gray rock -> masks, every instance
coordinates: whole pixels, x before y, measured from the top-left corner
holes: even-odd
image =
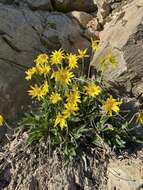
[[[27,0],[27,2],[30,8],[36,10],[36,9],[41,10],[48,10],[48,11],[53,9],[52,6],[51,1],[49,0]]]
[[[0,0],[0,3],[7,4],[11,4],[15,1],[13,0]]]
[[[100,35],[101,42],[101,46],[99,50],[95,55],[91,63],[94,67],[98,65],[99,58],[110,52],[115,56],[118,62],[118,66],[114,69],[110,68],[105,71],[104,75],[108,80],[113,82],[117,82],[122,88],[123,93],[127,92],[136,96],[140,96],[143,91],[142,85],[143,83],[143,27],[143,0],[134,0],[123,8],[122,12],[118,13],[110,23],[106,24],[104,31]]]
[[[28,83],[24,80],[25,72],[24,74],[25,69],[29,67],[33,62],[36,55],[42,52],[50,51],[52,49],[57,49],[61,47],[67,51],[70,50],[75,50],[78,48],[86,48],[90,45],[88,41],[82,37],[82,31],[78,23],[71,19],[67,16],[61,13],[34,12],[27,9],[19,9],[12,6],[4,5],[0,4],[0,9],[0,71],[0,111],[5,117],[10,118],[15,116],[18,112],[20,113],[23,109],[23,105],[28,105],[31,101],[27,95],[27,87]]]
[[[67,12],[75,10],[88,12],[92,12],[97,11],[97,9],[96,0],[73,0],[75,1],[71,0],[53,0],[53,4],[54,8],[58,11]]]
[[[52,3],[51,5],[51,0],[0,0],[0,3],[5,4],[12,5],[23,8],[29,8],[33,10],[36,10],[49,11],[53,10]]]

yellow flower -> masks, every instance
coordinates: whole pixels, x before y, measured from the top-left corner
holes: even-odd
[[[81,102],[80,99],[80,94],[78,90],[77,89],[73,89],[73,91],[69,91],[71,92],[65,94],[65,95],[67,98],[66,102],[67,100],[67,102],[72,104],[76,104]]]
[[[78,49],[78,53],[79,53],[78,57],[82,59],[83,58],[89,57],[90,56],[85,53],[87,53],[87,49],[82,50]]]
[[[108,68],[111,64],[112,68],[116,68],[117,64],[116,60],[112,53],[109,53],[108,55],[101,57],[100,57],[99,61],[99,65],[100,69],[104,70],[107,69],[108,69]]]
[[[29,69],[25,72],[26,76],[25,79],[27,80],[31,80],[33,75],[36,73],[36,69],[37,68],[33,67]]]
[[[64,108],[65,106],[65,108],[62,113],[63,113],[63,114],[65,117],[66,118],[70,117],[72,114],[75,115],[75,112],[79,110],[78,106],[77,108],[77,104],[73,104],[69,102],[70,103],[65,104]]]
[[[50,97],[51,100],[53,104],[55,104],[62,99],[59,93],[54,93],[54,91]]]
[[[111,96],[108,98],[107,98],[106,102],[105,100],[103,105],[102,108],[105,112],[105,113],[110,115],[111,116],[112,116],[112,112],[116,112],[115,113],[119,112],[120,108],[118,107],[121,105],[121,101],[118,101]]]
[[[4,119],[2,115],[0,115],[0,125],[1,127],[4,123]]]
[[[44,97],[49,91],[49,86],[47,81],[45,80],[43,85],[41,87],[41,95],[42,93]]]
[[[71,53],[67,55],[68,62],[70,70],[71,69],[79,67],[78,66],[78,57],[74,54]]]
[[[60,83],[62,85],[67,85],[72,81],[70,80],[74,77],[73,73],[68,70],[68,68],[62,68],[52,74],[51,78],[55,78],[55,81]]]
[[[74,89],[72,90],[74,91],[71,91],[65,94],[66,98],[67,96],[66,102],[67,102],[64,106],[65,108],[63,112],[63,113],[65,116],[67,118],[71,116],[71,114],[75,115],[75,112],[79,110],[78,106],[78,102],[79,103],[81,102],[80,98],[80,94],[77,88],[76,88]]]
[[[37,64],[35,65],[41,65],[47,63],[48,63],[48,55],[44,53],[39,55],[38,55],[36,59],[33,61]]]
[[[137,117],[136,122],[142,125],[143,123],[143,111],[138,113],[137,112]]]
[[[52,65],[55,64],[61,64],[63,59],[64,59],[64,55],[65,57],[64,52],[62,49],[60,49],[57,51],[58,50],[53,51],[50,57],[52,59],[50,61]]]
[[[66,117],[60,113],[58,113],[58,114],[55,121],[54,127],[58,126],[59,125],[61,129],[64,129],[62,128],[67,127]]]
[[[41,86],[39,87],[36,83],[34,86],[30,86],[31,89],[28,91],[29,96],[32,96],[32,98],[37,98],[39,102],[43,97],[43,93],[44,91]]]
[[[117,64],[115,56],[111,53],[110,52],[107,56],[107,61],[108,59],[109,64],[111,64],[113,68],[116,68]]]
[[[37,73],[40,75],[42,75],[43,74],[45,78],[47,75],[48,75],[51,69],[50,66],[46,65],[39,65],[35,68],[37,69]]]
[[[93,51],[96,52],[99,48],[99,40],[95,40],[91,39],[91,46]]]
[[[86,90],[86,94],[90,96],[94,97],[100,94],[102,90],[100,86],[95,85],[97,84],[92,83],[90,84],[89,84],[83,88]]]

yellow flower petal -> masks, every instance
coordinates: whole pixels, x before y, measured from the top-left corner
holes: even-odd
[[[70,69],[77,68],[78,66],[78,57],[74,54],[71,53],[67,55],[68,63]]]
[[[32,96],[30,97],[35,98],[39,101],[44,98],[44,96],[48,93],[49,89],[49,87],[47,81],[44,81],[44,84],[40,86],[39,87],[36,83],[34,86],[30,86],[31,89],[28,91],[29,96]]]
[[[0,125],[1,127],[4,123],[4,119],[2,115],[0,115]]]
[[[54,93],[54,91],[50,97],[52,103],[55,104],[61,100],[62,99],[59,93]]]
[[[95,40],[91,39],[91,47],[94,52],[96,52],[99,48],[99,40]]]
[[[49,91],[49,86],[47,81],[45,80],[43,85],[41,87],[41,95],[42,93],[44,97]]]
[[[45,78],[49,73],[51,69],[52,68],[48,65],[46,65],[42,64],[44,65],[39,65],[36,67],[37,73],[37,74],[42,75],[44,75]]]
[[[65,127],[67,127],[67,124],[65,116],[64,116],[60,113],[58,113],[58,114],[55,121],[54,127],[58,126],[62,129]]]
[[[65,109],[62,111],[64,112],[62,112],[65,117],[65,118],[69,118],[71,115],[75,115],[77,113],[74,113],[80,109],[78,108],[77,104],[68,103],[64,105]]]
[[[57,51],[58,50],[53,51],[50,57],[51,58],[50,61],[52,65],[55,64],[62,64],[62,61],[64,58],[65,57],[64,52],[62,49],[60,49]]]
[[[86,89],[86,94],[90,96],[94,97],[100,94],[102,90],[101,87],[96,85],[97,84],[91,83],[84,87],[85,91]]]
[[[42,65],[46,63],[48,63],[48,55],[44,53],[39,55],[38,55],[36,59],[33,61],[37,64],[35,65]]]
[[[113,112],[118,113],[120,109],[119,106],[121,105],[121,101],[118,101],[111,96],[108,98],[106,98],[108,99],[104,102],[102,108],[104,112],[105,110],[105,113],[111,116],[112,116],[112,114]]]
[[[139,124],[143,125],[143,111],[142,111],[138,113],[137,114],[136,122]]]
[[[27,80],[31,80],[33,75],[36,73],[36,69],[37,68],[33,67],[29,69],[25,72],[26,76],[25,79]]]
[[[60,83],[62,85],[67,85],[72,81],[70,80],[74,77],[73,73],[68,70],[68,68],[62,68],[52,74],[51,78],[55,78],[55,81]]]
[[[87,55],[87,49],[82,50],[78,49],[79,56],[78,54],[78,56],[80,59],[89,57],[89,55]]]

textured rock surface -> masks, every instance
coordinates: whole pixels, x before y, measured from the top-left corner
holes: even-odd
[[[99,39],[99,31],[101,31],[103,27],[102,26],[99,22],[100,21],[96,18],[93,18],[92,20],[88,22],[87,27],[85,31],[85,36],[90,39],[92,38],[95,39]]]
[[[27,104],[29,100],[26,93],[27,87],[27,83],[24,79],[24,70],[32,63],[35,56],[41,52],[56,48],[56,49],[61,47],[68,51],[69,50],[74,50],[78,48],[88,47],[89,42],[81,36],[82,31],[78,23],[71,19],[67,16],[61,13],[35,12],[33,12],[27,9],[19,9],[12,6],[4,5],[0,5],[0,69],[0,112],[9,117],[14,116],[17,111],[21,109],[23,104]]]
[[[109,165],[108,168],[108,181],[107,190],[117,189],[120,190],[142,190],[143,186],[143,151],[141,151],[137,153],[138,156],[127,158],[122,160],[116,159],[111,160]]]
[[[9,4],[11,4],[15,1],[13,0],[0,0],[0,3]]]
[[[89,12],[93,12],[97,10],[96,1],[97,0],[73,0],[75,1],[71,0],[53,0],[53,4],[54,8],[58,11],[67,12],[75,10]]]
[[[109,4],[107,0],[97,0],[97,4],[98,10],[97,17],[98,17],[100,22],[103,23],[105,18],[111,13],[111,9],[110,2]]]
[[[82,11],[73,11],[68,14],[69,15],[78,21],[78,22],[83,28],[87,28],[87,26],[89,22],[90,21],[94,18],[93,17],[92,15]]]
[[[100,34],[101,42],[101,47],[94,57],[91,63],[93,66],[97,66],[98,61],[101,56],[111,51],[116,57],[118,61],[118,67],[114,70],[110,68],[104,72],[104,76],[105,76],[111,81],[117,81],[122,87],[122,91],[123,89],[132,94],[136,96],[140,95],[143,91],[143,35],[143,0],[134,0],[124,7],[122,11],[108,24],[105,27],[104,31]]]
[[[52,8],[53,10],[52,5],[50,0],[27,0],[27,4],[28,4],[30,8],[36,10],[34,9],[43,10],[52,10]]]

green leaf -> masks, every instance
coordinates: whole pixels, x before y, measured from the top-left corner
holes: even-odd
[[[97,146],[102,147],[103,143],[103,139],[99,136],[97,134],[95,138],[92,142],[92,144],[96,145]]]

